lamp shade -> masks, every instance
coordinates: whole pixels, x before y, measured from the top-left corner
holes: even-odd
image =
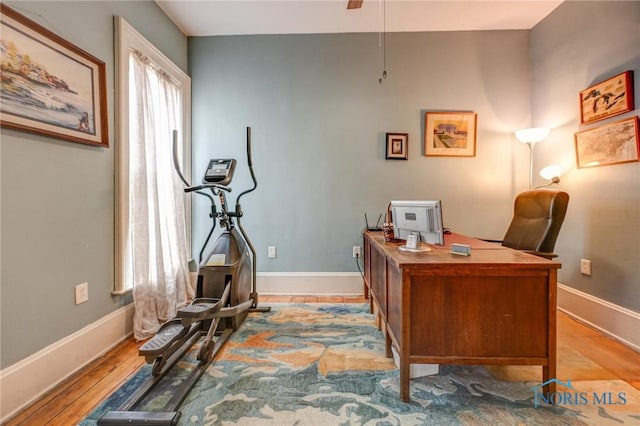
[[[541,177],[542,177],[546,180],[551,180],[555,177],[560,177],[562,173],[562,168],[558,165],[553,164],[545,167],[539,173]]]
[[[516,137],[520,142],[525,143],[537,143],[543,140],[548,136],[550,132],[549,128],[541,128],[531,128],[519,130],[515,132]]]

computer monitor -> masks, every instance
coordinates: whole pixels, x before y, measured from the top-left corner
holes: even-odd
[[[419,233],[421,241],[430,244],[444,245],[444,230],[442,216],[441,200],[430,200],[428,201],[391,201],[391,211],[394,228],[394,237],[398,239],[406,240],[409,234],[414,233]]]

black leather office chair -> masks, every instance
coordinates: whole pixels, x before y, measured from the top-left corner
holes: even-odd
[[[513,219],[501,243],[507,247],[524,251],[550,260],[558,256],[553,252],[557,238],[567,210],[569,196],[566,192],[546,189],[534,189],[519,194],[515,199]]]

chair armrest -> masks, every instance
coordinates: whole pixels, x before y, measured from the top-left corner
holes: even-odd
[[[554,253],[544,252],[540,252],[532,250],[521,250],[524,252],[535,255],[541,257],[551,260],[557,257],[558,257],[558,255]]]
[[[476,238],[476,239],[487,242],[494,243],[502,244],[503,242],[503,240],[486,239],[482,238]]]

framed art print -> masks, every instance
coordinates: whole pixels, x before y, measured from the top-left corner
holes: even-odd
[[[477,114],[472,112],[427,112],[425,115],[425,129],[424,152],[424,156],[443,156],[474,157],[476,150]]]
[[[596,84],[580,92],[580,105],[581,123],[584,124],[593,122],[624,113],[634,109],[633,81],[633,71],[627,71]]]
[[[3,4],[0,4],[1,21],[0,34],[2,47],[1,54],[1,83],[0,124],[4,127],[32,132],[79,143],[108,147],[107,100],[105,63]]]
[[[408,133],[386,133],[386,159],[408,160]]]
[[[576,133],[575,140],[577,167],[582,168],[608,165],[639,161],[639,147],[638,117],[631,117],[619,121]]]

